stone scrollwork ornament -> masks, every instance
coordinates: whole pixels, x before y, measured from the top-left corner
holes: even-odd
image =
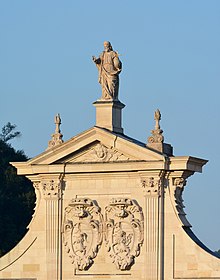
[[[51,180],[47,181],[43,181],[42,183],[42,187],[43,193],[45,198],[57,198],[59,195],[59,193],[61,189],[61,182],[58,180]]]
[[[163,131],[160,127],[161,114],[159,109],[157,109],[154,114],[155,124],[155,129],[151,131],[152,135],[153,136],[148,137],[148,143],[163,143],[164,141]]]
[[[78,156],[78,157],[72,159],[71,162],[106,162],[123,161],[134,160],[136,159],[132,158],[129,156],[122,153],[116,149],[112,147],[107,147],[104,145],[100,143],[98,143],[92,147],[83,154]]]
[[[140,254],[140,248],[143,243],[143,233],[144,229],[143,222],[143,214],[141,208],[136,201],[131,199],[125,198],[113,198],[110,202],[109,206],[107,206],[105,210],[106,228],[106,234],[105,238],[108,249],[109,255],[112,259],[113,262],[119,270],[129,270],[134,263],[135,258]]]
[[[150,178],[141,179],[141,185],[146,192],[147,194],[156,195],[160,195],[161,193],[161,178],[160,178],[148,177]]]
[[[183,203],[184,199],[183,201],[182,195],[184,188],[184,187],[186,184],[186,180],[183,178],[175,178],[173,183],[174,183],[175,188],[176,186],[174,194],[175,198],[176,206],[177,209],[179,214],[184,214],[185,216],[185,213],[183,209],[185,208],[184,204]]]
[[[188,220],[187,220],[185,211],[184,210],[185,206],[184,205],[184,201],[182,196],[183,194],[184,188],[187,182],[185,178],[181,177],[176,177],[178,178],[173,178],[173,191],[172,200],[175,207],[178,215],[184,227],[191,227],[191,225]]]
[[[60,127],[61,123],[61,119],[59,114],[57,114],[54,119],[55,124],[56,126],[55,133],[51,135],[52,138],[51,139],[48,143],[48,148],[46,149],[49,149],[56,146],[62,144],[63,142],[63,138],[62,140],[63,135],[61,134]]]
[[[103,222],[102,216],[100,212],[100,208],[89,198],[76,198],[72,199],[68,206],[65,210],[64,223],[64,244],[71,259],[75,269],[80,270],[88,270],[91,265],[93,264],[93,260],[96,256],[98,252],[100,246],[102,242]]]

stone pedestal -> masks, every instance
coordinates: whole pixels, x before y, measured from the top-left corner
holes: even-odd
[[[121,111],[125,106],[124,104],[119,101],[101,101],[101,100],[93,103],[93,104],[96,108],[96,126],[98,127],[105,128],[109,130],[118,133],[122,133],[123,135],[123,129],[121,125],[122,120]]]
[[[173,156],[173,148],[170,144],[164,143],[148,143],[147,146],[148,147],[155,150],[160,152],[169,156]]]

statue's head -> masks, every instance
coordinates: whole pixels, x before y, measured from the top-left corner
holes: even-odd
[[[111,43],[109,41],[105,41],[104,44],[104,50],[107,51],[112,51],[113,50],[112,47]]]

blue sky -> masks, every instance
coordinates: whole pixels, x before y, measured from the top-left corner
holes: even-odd
[[[101,90],[97,80],[97,70],[91,59],[92,54],[97,56],[103,49],[103,41],[110,40],[114,49],[120,53],[123,64],[123,70],[121,74],[119,99],[127,105],[123,111],[124,133],[145,143],[154,125],[153,114],[158,107],[162,114],[161,125],[164,131],[165,141],[173,145],[175,155],[190,155],[210,160],[202,174],[196,174],[188,180],[184,195],[187,217],[193,226],[193,230],[201,240],[213,250],[220,249],[220,220],[218,216],[220,212],[220,186],[218,174],[220,167],[219,157],[220,83],[220,0],[205,1],[201,0],[188,1],[165,0],[157,1],[114,1],[37,0],[0,0],[0,94],[1,98],[0,109],[0,128],[9,121],[17,125],[18,130],[22,132],[22,137],[11,142],[15,148],[24,150],[29,157],[33,157],[45,150],[49,139],[54,130],[53,116],[59,112],[62,119],[62,131],[65,140],[95,125],[95,108],[91,104],[101,96]]]

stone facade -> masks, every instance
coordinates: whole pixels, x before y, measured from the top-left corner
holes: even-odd
[[[202,167],[207,161],[202,159],[186,156],[173,156],[171,146],[162,142],[149,141],[150,145],[146,145],[124,135],[121,125],[121,111],[124,106],[115,101],[108,102],[98,101],[94,103],[98,111],[96,126],[82,133],[63,143],[59,141],[52,145],[42,154],[26,162],[12,163],[17,169],[19,175],[24,175],[32,181],[37,197],[35,213],[29,227],[29,231],[20,243],[12,250],[0,259],[0,279],[35,279],[39,280],[106,279],[138,280],[203,279],[220,279],[220,260],[200,242],[194,235],[185,214],[182,195],[187,178],[197,172],[202,172]],[[160,114],[157,120],[157,130],[159,124]],[[55,132],[60,135],[60,128]]]

